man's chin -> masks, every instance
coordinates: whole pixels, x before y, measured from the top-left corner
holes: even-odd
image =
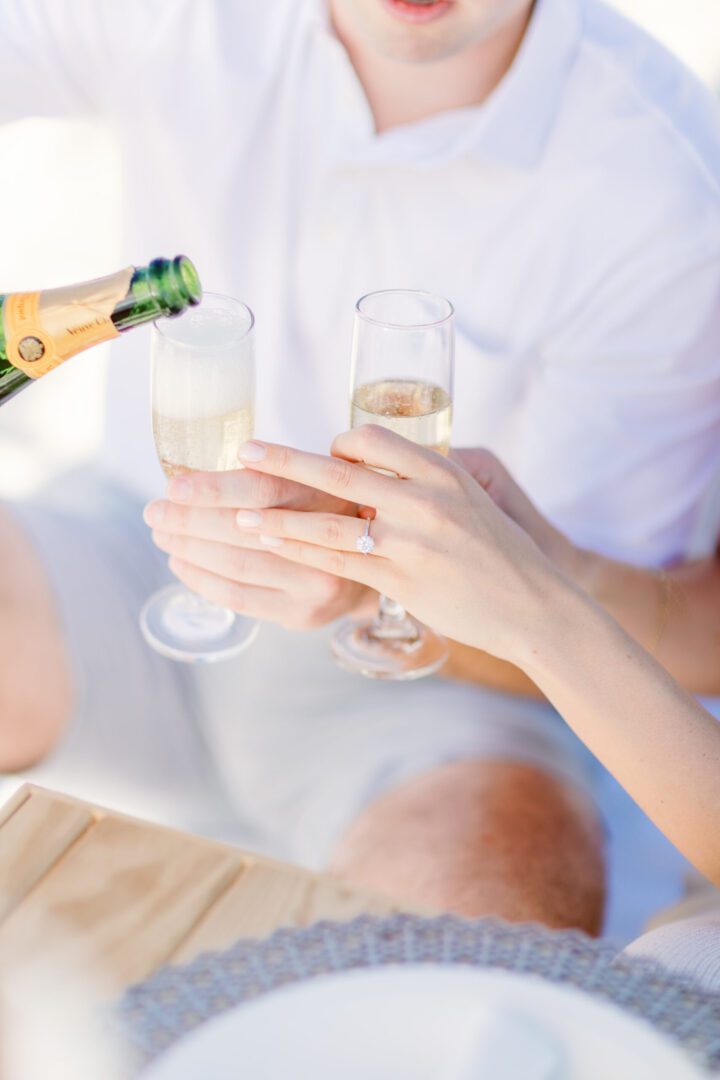
[[[446,41],[397,41],[391,42],[386,39],[373,41],[375,51],[386,59],[410,65],[416,65],[428,64],[445,60],[462,51],[463,45]]]
[[[387,0],[372,0],[357,7],[350,1],[346,3],[341,0],[329,0],[331,9],[335,7],[345,12],[344,25],[361,35],[377,54],[386,59],[409,64],[423,64],[443,60],[461,51],[466,43],[458,31],[455,8],[459,6],[456,2],[449,5],[446,14],[426,22],[415,23],[395,16],[389,8]]]

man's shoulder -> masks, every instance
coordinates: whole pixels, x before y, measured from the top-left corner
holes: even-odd
[[[584,82],[585,98],[592,95],[597,110],[598,142],[616,143],[619,151],[616,163],[621,174],[627,168],[637,170],[644,163],[647,169],[654,171],[656,184],[662,187],[665,180],[671,189],[673,177],[679,174],[692,181],[712,199],[720,199],[720,103],[715,95],[673,54],[649,34],[601,0],[586,0],[584,7],[584,24],[577,74],[578,81]]]
[[[289,37],[308,24],[313,17],[317,0],[272,0],[268,4],[252,0],[201,0],[123,0],[122,6],[113,0],[92,0],[92,32],[99,38],[105,36],[114,41],[115,51],[123,56],[126,52],[135,62],[167,59],[181,61],[186,58],[214,59],[217,68],[241,70],[243,65],[252,68],[282,53]],[[82,9],[88,0],[72,0],[73,11]],[[37,4],[48,5],[50,0],[34,0]]]

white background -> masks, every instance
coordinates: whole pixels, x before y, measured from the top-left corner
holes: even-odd
[[[0,127],[0,199],[3,210],[0,250],[0,293],[62,285],[119,269],[120,173],[117,150],[106,132],[89,122],[62,122],[34,119]],[[102,348],[78,357],[3,409],[0,430],[0,495],[22,496],[70,466],[94,457],[101,440],[107,356]],[[720,91],[720,0],[613,0],[616,6],[640,22],[676,52],[709,84]]]

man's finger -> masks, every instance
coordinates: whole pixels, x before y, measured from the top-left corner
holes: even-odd
[[[242,468],[235,470],[212,472],[195,471],[172,479],[168,484],[167,497],[172,502],[200,507],[223,508],[264,508],[273,506],[296,505],[303,506],[312,504],[317,495],[301,485],[274,475]]]
[[[257,531],[246,529],[238,529],[236,519],[237,509],[215,509],[182,505],[173,503],[167,500],[158,500],[145,507],[144,520],[150,527],[160,532],[185,536],[258,550],[264,550],[260,544]]]
[[[169,561],[169,568],[176,577],[191,590],[201,595],[211,602],[240,614],[253,618],[268,620],[283,623],[287,616],[289,604],[287,595],[284,591],[237,583],[173,557]]]
[[[273,555],[267,545],[263,546],[258,539],[258,546],[262,550],[250,550],[235,546],[176,535],[154,532],[152,538],[159,549],[187,563],[237,583],[277,589],[293,588],[297,591],[299,571]]]

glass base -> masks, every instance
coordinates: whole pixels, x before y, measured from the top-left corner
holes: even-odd
[[[238,616],[228,609],[220,608],[180,585],[170,585],[152,595],[141,610],[140,625],[145,641],[157,652],[176,661],[192,663],[210,663],[232,658],[250,646],[257,635],[260,625],[258,621]]]
[[[377,634],[378,620],[359,621],[347,619],[340,623],[332,642],[333,655],[340,666],[349,671],[361,674],[369,678],[402,681],[417,679],[433,674],[441,668],[447,659],[449,650],[446,639],[423,625],[407,618],[412,626],[412,634],[409,638]]]

